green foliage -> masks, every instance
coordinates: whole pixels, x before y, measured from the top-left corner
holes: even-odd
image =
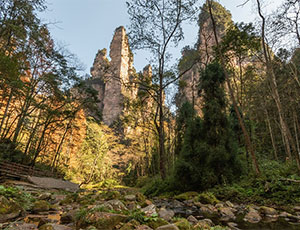
[[[183,146],[179,158],[177,162],[175,176],[180,183],[176,186],[183,191],[192,190],[203,190],[218,184],[224,184],[232,182],[241,171],[237,153],[237,145],[234,139],[226,113],[226,103],[223,85],[225,78],[222,68],[216,62],[207,66],[206,70],[202,74],[200,88],[204,101],[203,111],[204,115],[203,121],[197,117],[191,120],[188,125],[185,133]]]
[[[171,176],[163,180],[159,177],[156,177],[150,182],[140,190],[145,194],[143,195],[150,196],[167,195],[169,196],[174,195],[177,191],[177,189],[173,186],[175,185],[174,180],[175,179]]]
[[[7,198],[7,199],[11,198],[12,199],[16,202],[22,207],[26,210],[30,210],[32,208],[33,204],[34,201],[35,203],[35,199],[30,195],[32,194],[27,193],[16,187],[6,187],[2,185],[0,185],[0,196],[3,196]]]
[[[289,205],[296,204],[300,202],[300,193],[299,191],[300,187],[300,183],[293,183],[287,179],[299,180],[300,178],[296,175],[297,171],[295,165],[281,163],[276,161],[265,160],[261,162],[260,167],[262,171],[262,176],[258,178],[251,174],[245,177],[238,183],[226,186],[217,186],[210,190],[218,199],[223,200],[229,200],[240,203],[254,203],[264,205],[276,204],[277,205]]]
[[[87,122],[86,131],[86,136],[81,146],[80,152],[78,155],[78,165],[76,168],[74,167],[72,172],[69,176],[75,180],[80,183],[86,184],[104,181],[107,178],[109,178],[109,174],[108,169],[109,165],[105,164],[104,160],[108,151],[108,144],[107,137],[103,132],[100,126],[94,119],[90,118]]]

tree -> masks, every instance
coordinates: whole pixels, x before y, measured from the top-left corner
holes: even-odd
[[[266,19],[262,12],[261,5],[261,1],[257,0],[257,10],[259,15],[261,19],[261,33],[262,49],[265,63],[266,67],[266,73],[267,79],[270,84],[271,92],[275,102],[278,114],[282,135],[287,147],[288,153],[290,161],[292,157],[290,147],[292,148],[292,152],[294,155],[297,165],[300,174],[300,159],[298,151],[290,129],[287,122],[286,116],[284,113],[282,102],[282,99],[279,94],[277,81],[275,73],[275,62],[273,59],[272,50],[271,52],[270,48],[267,43],[266,34]]]
[[[155,93],[154,98],[157,104],[157,114],[155,117],[155,123],[159,141],[160,173],[162,178],[166,178],[166,165],[165,142],[165,117],[166,111],[164,108],[164,91],[170,84],[174,82],[188,70],[175,77],[174,71],[169,67],[168,62],[170,59],[170,55],[169,51],[170,47],[174,46],[176,47],[183,37],[182,23],[192,18],[197,11],[196,6],[197,0],[172,0],[168,1],[162,0],[132,0],[127,2],[128,11],[131,23],[129,36],[131,43],[133,49],[149,49],[153,55],[155,63],[154,66],[154,80],[156,84],[154,85]],[[190,70],[195,63],[191,63],[189,68]]]
[[[180,179],[180,183],[183,190],[195,190],[204,189],[219,184],[230,182],[237,177],[234,175],[240,175],[241,167],[237,155],[237,144],[232,131],[226,112],[227,104],[224,89],[225,75],[222,68],[217,62],[210,63],[201,75],[201,83],[200,91],[204,101],[203,112],[204,116],[202,121],[198,118],[188,119],[188,123],[184,139],[183,147],[181,151],[176,169],[176,178]]]
[[[261,174],[260,173],[260,172],[256,158],[256,155],[252,144],[251,139],[246,128],[243,120],[241,115],[235,98],[233,89],[232,89],[230,81],[228,72],[227,72],[225,59],[223,55],[219,45],[219,41],[217,33],[217,29],[214,15],[213,10],[212,0],[207,0],[208,7],[214,35],[216,46],[217,54],[220,59],[221,65],[224,71],[226,78],[225,78],[229,92],[233,106],[239,121],[239,124],[242,130],[247,148],[250,153],[252,158],[253,166],[257,175]]]

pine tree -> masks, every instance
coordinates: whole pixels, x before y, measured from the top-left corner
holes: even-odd
[[[236,140],[234,140],[233,135],[226,112],[226,100],[223,85],[225,80],[225,76],[222,69],[218,63],[216,62],[208,65],[202,75],[200,93],[202,94],[204,102],[203,112],[204,116],[202,120],[196,117],[188,126],[185,134],[183,146],[177,166],[175,176],[181,178],[180,182],[182,190],[199,190],[214,186],[214,185],[221,184],[233,181],[234,178],[241,173],[241,169],[237,154],[237,147]]]

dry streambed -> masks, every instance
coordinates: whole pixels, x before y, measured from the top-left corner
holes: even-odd
[[[222,202],[217,200],[209,194],[198,194],[193,192],[182,194],[172,199],[155,198],[151,200],[146,198],[136,190],[132,189],[123,189],[108,191],[90,191],[68,192],[56,189],[48,189],[39,188],[30,184],[10,181],[10,183],[5,185],[0,188],[0,220],[0,229],[13,230],[68,230],[79,229],[94,230],[98,229],[103,230],[111,230],[115,229],[126,230],[149,230],[153,229],[162,230],[169,230],[212,229],[216,230],[227,229],[231,229],[235,230],[240,229],[262,230],[273,229],[300,229],[300,207],[294,207],[287,211],[282,210],[272,207],[234,204],[229,201]]]

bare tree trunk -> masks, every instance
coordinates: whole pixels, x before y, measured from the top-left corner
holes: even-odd
[[[286,142],[287,148],[288,149],[292,147],[295,158],[297,165],[298,171],[300,174],[300,161],[296,146],[291,134],[291,132],[285,120],[281,102],[279,94],[275,75],[274,70],[272,65],[272,61],[269,53],[267,45],[265,41],[265,18],[262,13],[261,11],[261,7],[260,0],[255,0],[257,1],[258,13],[262,21],[261,36],[263,52],[266,64],[267,72],[267,76],[270,82],[271,87],[273,96],[277,109],[278,112],[281,129],[283,136]]]
[[[7,103],[5,109],[2,119],[0,126],[0,135],[2,130],[6,117],[7,117],[7,115],[10,104],[13,94],[12,90],[11,90]]]
[[[209,11],[212,22],[214,34],[215,39],[217,48],[220,56],[221,62],[224,72],[226,79],[226,81],[234,108],[236,114],[241,128],[245,139],[246,146],[251,155],[254,169],[255,169],[255,173],[260,176],[260,172],[256,157],[252,143],[250,137],[246,128],[244,122],[240,113],[238,107],[234,94],[233,90],[231,86],[229,76],[225,66],[226,66],[222,52],[220,50],[218,39],[216,31],[216,26],[214,18],[212,11],[212,5],[211,0],[206,0],[208,1]]]
[[[269,117],[268,112],[266,108],[266,105],[264,105],[265,114],[266,116],[266,120],[269,131],[272,144],[274,153],[274,157],[278,162],[278,156],[277,152],[276,143],[274,138],[272,129]]]
[[[57,160],[57,158],[61,151],[61,148],[64,142],[66,135],[68,131],[71,126],[71,119],[68,124],[61,139],[56,152],[52,163],[52,167],[54,168],[56,160]]]

